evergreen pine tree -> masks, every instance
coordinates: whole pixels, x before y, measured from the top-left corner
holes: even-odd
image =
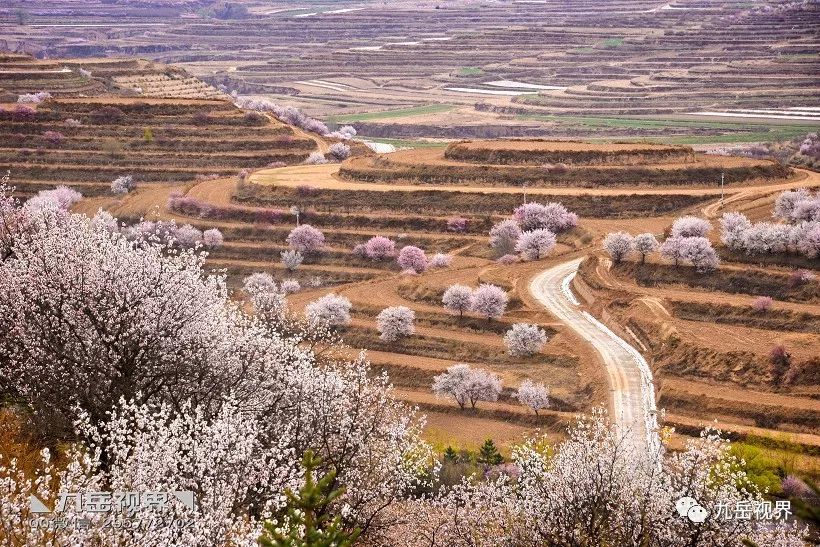
[[[327,512],[329,505],[344,493],[344,488],[333,489],[336,473],[333,469],[316,481],[313,473],[321,464],[321,459],[315,456],[312,450],[307,450],[303,457],[302,465],[305,469],[305,483],[297,494],[287,489],[286,494],[288,501],[279,519],[265,522],[263,533],[258,542],[264,547],[351,547],[360,534],[358,528],[350,531],[344,529],[340,517]]]
[[[487,439],[481,447],[476,462],[488,465],[497,465],[503,463],[504,459],[503,458],[497,449],[492,439]]]
[[[456,463],[458,459],[458,456],[454,449],[449,445],[444,452],[443,457],[446,462]]]

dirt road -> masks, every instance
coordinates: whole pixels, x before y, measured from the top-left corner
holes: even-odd
[[[570,283],[582,259],[578,258],[555,266],[535,276],[531,282],[529,288],[534,297],[554,315],[571,329],[582,339],[594,347],[605,366],[612,396],[611,414],[616,424],[633,445],[654,454],[659,450],[654,389],[651,372],[646,362],[638,352],[582,308],[570,289]]]

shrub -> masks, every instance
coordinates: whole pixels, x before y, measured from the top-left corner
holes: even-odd
[[[500,287],[490,284],[481,284],[473,293],[471,310],[491,320],[500,317],[505,313],[509,299],[507,293]]]
[[[29,121],[34,120],[37,116],[37,111],[32,107],[28,105],[24,104],[17,104],[15,108],[12,113],[12,121]]]
[[[516,323],[507,331],[504,337],[504,342],[510,355],[517,357],[524,357],[532,355],[541,351],[548,339],[545,331],[536,325],[521,323]]]
[[[771,308],[773,303],[773,299],[768,296],[761,296],[752,301],[752,307],[756,312],[761,313],[769,311]]]
[[[374,236],[365,243],[363,249],[364,255],[373,260],[381,260],[395,255],[395,242],[383,236]]]
[[[450,266],[453,258],[451,254],[436,253],[430,260],[429,266],[433,268],[445,268]]]
[[[22,94],[18,96],[17,103],[23,103],[38,104],[52,98],[52,95],[48,92],[41,92],[36,93]]]
[[[73,128],[82,127],[82,123],[79,121],[73,118],[69,118],[64,121],[64,125],[67,127]]]
[[[351,150],[349,146],[343,143],[335,143],[329,147],[328,153],[334,160],[338,161],[342,161],[350,157],[351,153]]]
[[[772,383],[777,386],[781,385],[791,366],[792,358],[790,354],[783,345],[776,345],[771,350],[768,357],[769,371],[772,378]]]
[[[466,231],[468,220],[462,217],[452,217],[447,219],[447,230],[452,232],[461,233]]]
[[[808,270],[804,269],[799,269],[794,271],[789,275],[788,286],[792,288],[800,286],[810,282],[816,279],[817,277],[814,273]]]
[[[303,255],[299,251],[291,249],[280,252],[281,263],[287,270],[291,272],[296,270],[300,266],[304,260]]]
[[[671,237],[704,237],[710,232],[712,228],[711,224],[707,220],[692,216],[686,216],[676,219],[673,223],[671,233]]]
[[[625,232],[617,232],[613,233],[609,233],[603,241],[603,248],[612,258],[616,264],[621,262],[633,250],[634,246],[633,239],[631,235]]]
[[[153,130],[149,127],[147,127],[143,129],[143,141],[145,144],[149,144],[153,143],[154,139]]]
[[[123,175],[113,180],[110,186],[111,194],[118,195],[125,195],[137,187],[132,175]]]
[[[329,162],[322,153],[317,151],[318,152],[311,152],[307,158],[304,162],[307,165],[315,165],[326,164]]]
[[[641,254],[641,264],[645,263],[646,256],[651,253],[657,251],[660,245],[654,235],[650,233],[643,233],[638,235],[633,239],[634,249]]]
[[[496,263],[497,262],[501,264],[508,265],[515,263],[519,261],[519,256],[512,254],[506,254],[497,259]]]
[[[497,254],[502,255],[514,254],[517,242],[522,232],[518,224],[514,220],[507,219],[496,224],[492,227],[489,233],[490,239],[490,246]]]
[[[302,197],[306,197],[314,195],[319,192],[318,188],[310,185],[299,185],[296,189],[297,196]]]
[[[210,249],[214,249],[218,248],[222,246],[224,242],[224,237],[222,233],[219,229],[215,228],[204,230],[203,235],[203,241],[204,245]]]
[[[349,324],[351,320],[350,313],[352,305],[348,298],[331,293],[308,304],[305,309],[305,314],[310,322],[332,326],[340,326]]]
[[[442,302],[445,308],[449,311],[456,313],[461,317],[465,311],[469,311],[472,307],[472,301],[473,289],[464,285],[456,284],[451,286],[443,293]]]
[[[301,285],[297,280],[292,278],[288,278],[281,282],[281,292],[285,294],[290,294],[298,292],[301,290]]]
[[[413,246],[404,246],[399,252],[397,258],[398,265],[404,270],[411,270],[416,273],[424,272],[428,266],[427,258],[425,252],[420,248]]]
[[[380,333],[380,339],[387,342],[394,342],[400,338],[412,335],[415,331],[414,320],[415,322],[415,315],[414,311],[407,307],[403,306],[387,307],[379,313],[377,317],[377,327]]]
[[[308,224],[303,224],[293,229],[292,229],[286,239],[289,246],[298,251],[305,254],[310,254],[319,252],[325,246],[325,238],[323,233],[316,228]]]
[[[65,140],[65,136],[61,133],[53,130],[44,131],[42,135],[44,140],[51,144],[56,146],[61,144]]]
[[[536,260],[548,256],[556,244],[556,239],[554,234],[550,231],[546,229],[533,229],[535,230],[525,231],[520,235],[515,247],[515,250],[521,253],[527,258],[531,260]]]
[[[244,115],[243,120],[243,124],[251,126],[260,126],[265,125],[269,122],[266,116],[258,112],[252,111],[254,112],[248,112]]]
[[[352,253],[356,256],[360,258],[367,258],[366,245],[367,244],[359,243],[354,245],[352,249]]]
[[[101,125],[106,124],[117,124],[121,122],[125,119],[126,115],[121,109],[111,106],[105,106],[98,109],[94,110],[89,114],[89,118],[92,123]]]

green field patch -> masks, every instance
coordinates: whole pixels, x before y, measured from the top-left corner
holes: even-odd
[[[456,106],[447,104],[431,104],[395,110],[372,112],[335,116],[328,118],[330,122],[343,123],[349,123],[359,121],[364,121],[399,118],[421,115],[445,112],[452,110]]]
[[[413,139],[399,139],[376,137],[369,137],[365,135],[359,135],[356,137],[366,140],[381,143],[390,144],[398,148],[444,148],[449,144],[448,142],[432,141]]]
[[[607,48],[616,48],[621,46],[624,42],[623,38],[610,38],[603,41],[602,47]]]
[[[484,72],[481,68],[475,67],[463,67],[457,70],[456,74],[460,76],[474,76],[484,74]]]

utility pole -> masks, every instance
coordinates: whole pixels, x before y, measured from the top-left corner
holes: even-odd
[[[721,206],[723,206],[724,200],[724,172],[721,172],[721,183],[720,181],[721,189]]]
[[[292,214],[294,214],[296,218],[296,226],[299,227],[299,219],[300,209],[296,206],[292,206],[290,210]]]

